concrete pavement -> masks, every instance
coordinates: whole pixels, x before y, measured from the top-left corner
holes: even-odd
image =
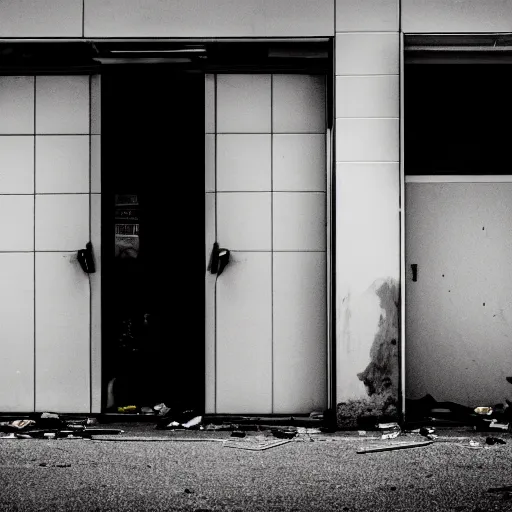
[[[512,484],[512,437],[508,434],[494,434],[506,440],[504,445],[485,446],[486,433],[439,431],[440,436],[432,445],[413,449],[357,455],[358,448],[396,442],[425,440],[417,434],[408,434],[393,441],[381,442],[377,432],[371,432],[367,438],[350,433],[300,435],[289,443],[262,451],[250,451],[225,447],[223,440],[231,440],[229,432],[208,432],[158,431],[151,425],[128,426],[118,439],[28,440],[0,439],[0,511],[6,511],[253,511],[469,511],[512,510],[512,492],[489,492],[488,489]],[[269,431],[248,433],[252,441],[263,440],[270,435]],[[470,447],[470,440],[480,441],[480,448]]]

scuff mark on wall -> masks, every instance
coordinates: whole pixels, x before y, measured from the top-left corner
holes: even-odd
[[[396,421],[398,417],[399,385],[399,345],[398,340],[399,288],[397,280],[390,278],[384,281],[380,280],[373,283],[371,288],[379,299],[381,312],[373,342],[370,351],[370,361],[364,370],[357,374],[357,378],[364,383],[368,397],[350,400],[338,404],[337,411],[338,427],[347,428],[363,425],[377,421]]]

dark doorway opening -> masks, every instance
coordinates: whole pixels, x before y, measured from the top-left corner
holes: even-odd
[[[102,281],[102,339],[103,413],[125,411],[140,413],[162,403],[174,410],[204,410],[204,162],[204,75],[200,73],[173,72],[168,66],[142,66],[110,66],[102,69]]]
[[[510,146],[506,120],[512,116],[512,97],[510,90],[512,67],[511,63],[472,63],[469,56],[465,63],[422,63],[421,58],[414,63],[406,63],[404,76],[405,162],[405,172],[409,175],[461,175],[510,174]]]

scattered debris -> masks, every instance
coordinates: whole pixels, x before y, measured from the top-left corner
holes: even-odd
[[[234,448],[252,451],[261,451],[276,447],[285,444],[292,442],[292,439],[276,440],[270,441],[266,440],[262,440],[255,437],[248,437],[243,440],[235,441],[224,441],[224,447],[229,448]]]
[[[492,419],[488,426],[489,426],[490,429],[496,429],[508,431],[509,429],[509,423],[500,423],[496,420],[498,419]]]
[[[182,425],[184,428],[189,429],[197,426],[201,424],[202,422],[202,416],[197,416],[184,423]]]
[[[400,426],[395,422],[390,423],[382,423],[377,425],[377,427],[381,432],[381,439],[393,439],[399,436],[401,432]]]
[[[366,436],[367,434],[368,433],[364,430],[359,430],[358,433],[359,436]]]
[[[506,485],[500,487],[490,488],[489,487],[488,492],[511,492],[512,490],[512,485]]]
[[[472,448],[481,448],[481,446],[479,442],[474,440],[470,440],[469,442],[469,446]]]
[[[231,437],[235,437],[242,438],[246,436],[246,432],[239,430],[235,430],[231,432]]]
[[[491,415],[493,412],[493,408],[491,407],[477,407],[473,410],[476,414],[487,415]]]
[[[272,430],[272,433],[274,437],[282,439],[293,439],[297,434],[297,430],[295,429],[291,429],[279,428],[281,429],[276,429]]]
[[[10,435],[0,437],[2,439],[46,439],[69,438],[90,438],[94,435],[116,435],[124,432],[118,429],[98,428],[91,427],[88,425],[95,425],[98,421],[94,418],[79,419],[75,418],[65,421],[58,414],[49,412],[31,414],[31,418],[0,423],[0,432],[8,433]]]
[[[136,413],[137,411],[137,406],[133,405],[127,405],[129,406],[125,406],[119,407],[117,409],[118,413]]]
[[[315,419],[322,420],[324,419],[324,415],[323,411],[314,411],[310,413],[310,418]]]
[[[433,440],[437,439],[438,435],[435,434],[435,430],[436,431],[434,427],[424,427],[420,428],[418,433],[423,436],[431,440]]]
[[[383,446],[367,447],[359,449],[356,453],[361,454],[371,453],[376,452],[380,452],[420,447],[429,445],[433,443],[430,439],[429,441],[415,442],[405,442],[395,443]]]
[[[486,444],[490,445],[499,444],[506,444],[506,441],[500,438],[489,436],[486,439]]]
[[[170,412],[170,408],[165,405],[165,403],[161,403],[159,404],[158,404],[153,407],[154,411],[158,413],[159,416],[165,416]]]
[[[168,408],[163,404],[158,404],[163,406],[159,411],[159,417],[156,425],[156,429],[199,429],[202,423],[202,416],[198,415],[194,410],[187,410],[175,412]]]
[[[308,435],[315,434],[321,434],[322,432],[321,428],[315,428],[301,427],[297,427],[296,430],[297,434],[304,434]]]

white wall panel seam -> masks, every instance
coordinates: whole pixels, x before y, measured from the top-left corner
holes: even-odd
[[[89,240],[92,244],[92,195],[91,197],[92,189],[91,173],[92,161],[92,147],[91,149],[92,138],[91,134],[92,128],[92,75],[89,75],[89,154],[89,216]],[[89,412],[92,412],[93,393],[92,384],[92,376],[93,372],[92,365],[92,334],[93,326],[92,317],[93,313],[92,296],[92,285],[90,276],[88,273],[89,289]],[[85,0],[82,0],[82,37],[84,33],[83,10]]]
[[[271,413],[274,413],[274,389],[275,385],[274,378],[274,253],[273,255],[274,247],[274,231],[273,227],[274,223],[273,210],[274,199],[273,188],[273,160],[274,128],[273,124],[274,120],[273,116],[274,80],[274,74],[270,74],[270,156],[270,170],[271,178],[270,187],[271,191],[270,200],[270,245],[271,253],[270,258],[271,302],[270,306],[271,312]]]
[[[33,291],[34,295],[33,300],[34,300],[33,313],[33,326],[34,330],[33,339],[34,340],[33,345],[34,352],[33,361],[34,392],[33,403],[33,410],[36,411],[36,376],[36,352],[37,354],[36,345],[37,342],[36,337],[36,264],[36,187],[36,96],[37,98],[36,84],[37,76],[34,76],[34,121],[33,125],[34,151],[34,163],[33,189],[34,205],[33,209],[34,213],[34,221],[33,244],[34,249],[33,260]]]
[[[388,120],[396,120],[400,119],[399,117],[395,116],[387,117],[389,116],[375,117],[370,117],[360,116],[354,117],[348,116],[344,116],[340,115],[342,116],[336,116],[336,119],[348,119],[369,120],[381,120],[379,119]]]
[[[362,31],[336,31],[335,35],[350,34],[365,34],[363,35],[370,34],[380,35],[387,34],[397,34],[399,30],[390,30],[386,31],[381,30],[377,31],[373,30],[366,30]]]

